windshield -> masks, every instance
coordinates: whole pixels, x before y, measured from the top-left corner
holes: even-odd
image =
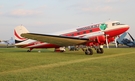
[[[120,23],[121,22],[116,22],[111,24],[113,25],[111,26],[123,25],[125,25]]]

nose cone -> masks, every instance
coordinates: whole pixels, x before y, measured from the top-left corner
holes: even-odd
[[[129,25],[125,25],[123,28],[125,31],[124,32],[128,30],[130,27]]]
[[[131,27],[128,25],[124,28],[127,28],[127,30]]]
[[[129,25],[123,25],[123,26],[119,28],[121,29],[117,31],[121,31],[121,33],[123,33],[127,31],[130,27]]]

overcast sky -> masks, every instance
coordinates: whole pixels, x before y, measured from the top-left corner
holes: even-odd
[[[48,33],[52,33],[60,31],[74,28],[84,26],[90,25],[92,23],[104,22],[109,20],[117,20],[121,22],[122,23],[130,25],[130,29],[128,30],[135,38],[135,0],[1,0],[0,3],[0,39],[11,39],[9,38],[13,37],[13,31],[16,26],[22,25],[26,27],[30,32],[42,33],[44,34]]]

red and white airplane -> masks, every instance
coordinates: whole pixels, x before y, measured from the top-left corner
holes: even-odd
[[[14,31],[15,39],[16,46],[19,47],[26,48],[30,48],[29,53],[32,49],[37,48],[55,48],[55,51],[65,51],[62,49],[60,49],[61,47],[66,46],[80,45],[84,45],[88,47],[84,50],[85,54],[90,55],[94,54],[93,53],[93,50],[90,48],[93,47],[95,48],[97,53],[103,53],[103,45],[105,44],[109,45],[107,44],[115,40],[115,37],[123,33],[129,29],[129,26],[124,24],[122,24],[118,21],[109,21],[107,22],[94,24],[87,26],[82,27],[77,29],[70,32],[57,35],[40,34],[36,33],[29,33],[29,32],[24,26],[20,26],[16,27]]]

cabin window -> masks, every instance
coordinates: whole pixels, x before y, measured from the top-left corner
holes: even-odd
[[[86,32],[87,31],[82,32],[85,34]]]
[[[74,34],[71,35],[74,36]]]
[[[88,30],[91,32],[92,32],[92,30]]]
[[[97,25],[92,26],[95,28],[96,26]]]
[[[114,23],[112,23],[112,26],[116,26],[116,24]]]
[[[78,35],[80,35],[79,31],[77,34]]]
[[[90,27],[93,28],[93,25]]]

